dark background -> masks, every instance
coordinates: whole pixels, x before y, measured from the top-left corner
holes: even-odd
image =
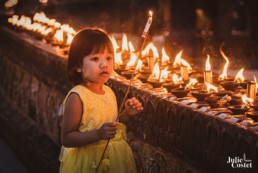
[[[37,12],[44,11],[48,17],[55,18],[62,23],[67,23],[75,29],[78,30],[84,27],[93,26],[97,26],[103,28],[111,33],[124,33],[135,36],[141,39],[141,34],[148,18],[148,11],[151,10],[154,12],[152,25],[149,32],[148,41],[152,41],[153,37],[160,36],[164,39],[163,45],[170,57],[174,58],[179,51],[183,50],[183,58],[196,64],[204,62],[208,53],[210,55],[213,67],[221,69],[225,62],[219,52],[220,45],[224,44],[223,49],[230,60],[230,69],[239,69],[243,67],[247,69],[258,69],[258,63],[256,63],[258,55],[258,20],[256,20],[258,12],[258,0],[49,0],[47,4],[42,4],[34,0],[25,0],[20,2],[15,7],[15,14],[25,14],[31,16]]]

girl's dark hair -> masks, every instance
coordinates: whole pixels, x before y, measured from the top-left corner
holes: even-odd
[[[105,31],[99,28],[84,28],[75,35],[72,42],[70,47],[67,65],[67,73],[69,80],[75,85],[79,85],[82,81],[82,77],[81,73],[77,72],[78,68],[82,67],[83,60],[85,56],[101,52],[104,52],[104,49],[107,48],[108,52],[114,55],[114,50],[111,39]]]

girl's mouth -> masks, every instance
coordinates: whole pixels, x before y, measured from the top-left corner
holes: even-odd
[[[103,71],[99,74],[101,75],[105,75],[105,76],[110,74],[106,71]]]

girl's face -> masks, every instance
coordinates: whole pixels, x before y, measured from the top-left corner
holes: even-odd
[[[77,71],[82,73],[83,82],[86,83],[93,83],[104,84],[108,80],[110,76],[113,71],[113,55],[108,52],[106,48],[104,51],[104,53],[90,54],[90,55],[84,57],[82,67],[77,69]]]

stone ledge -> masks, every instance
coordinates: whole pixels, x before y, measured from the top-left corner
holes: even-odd
[[[57,144],[45,134],[39,130],[34,122],[21,114],[20,112],[14,109],[11,105],[10,101],[7,100],[8,96],[3,94],[3,90],[0,93],[0,100],[1,98],[0,107],[1,112],[0,115],[0,131],[3,138],[7,141],[9,145],[14,151],[17,155],[28,168],[31,172],[46,173],[54,173],[58,172],[59,166],[59,161],[57,160],[60,150],[60,145]]]

